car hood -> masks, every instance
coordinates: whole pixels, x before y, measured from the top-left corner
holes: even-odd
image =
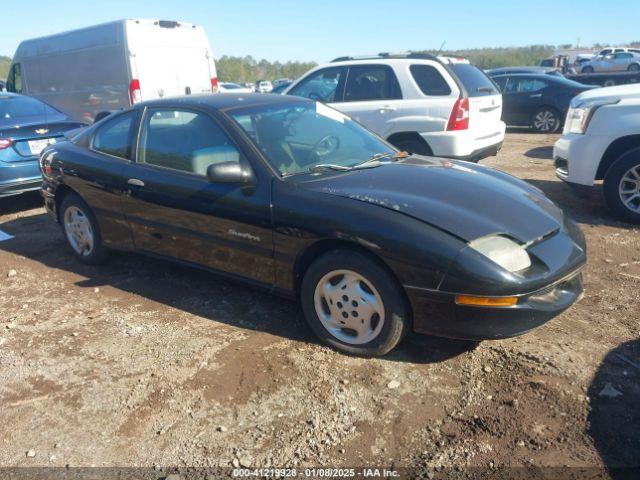
[[[523,181],[499,171],[467,162],[413,156],[407,159],[373,168],[356,170],[344,173],[327,173],[301,182],[305,188],[332,195],[340,196],[367,203],[408,215],[456,236],[467,242],[492,234],[505,234],[525,244],[542,238],[561,228],[564,220],[563,212],[538,189]]]
[[[578,103],[589,100],[619,99],[640,98],[640,84],[631,84],[627,85],[624,85],[587,90],[574,98],[574,102]]]

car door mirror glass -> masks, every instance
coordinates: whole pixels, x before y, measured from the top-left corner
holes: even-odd
[[[211,164],[207,169],[207,178],[213,183],[221,183],[245,185],[253,183],[254,179],[253,173],[249,167],[239,162],[229,161],[225,162]]]

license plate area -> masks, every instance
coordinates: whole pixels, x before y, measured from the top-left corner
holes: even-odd
[[[39,155],[42,151],[46,147],[51,144],[56,144],[56,138],[46,138],[48,139],[43,139],[29,140],[28,142],[29,150],[32,155]]]

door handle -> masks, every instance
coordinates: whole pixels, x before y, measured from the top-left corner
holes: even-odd
[[[379,112],[382,113],[392,112],[397,110],[397,108],[396,107],[388,106],[384,106],[380,108],[379,107]]]
[[[127,184],[133,186],[139,187],[143,187],[145,186],[144,182],[138,179],[132,178],[127,181]]]
[[[542,94],[533,94],[529,96],[531,97],[529,98],[538,98],[542,97]]]

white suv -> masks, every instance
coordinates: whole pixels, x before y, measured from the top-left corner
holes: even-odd
[[[603,191],[606,202],[615,213],[624,218],[633,222],[640,223],[640,84],[633,84],[586,91],[573,99],[568,113],[562,138],[556,142],[553,154],[558,177],[581,190],[591,191],[597,180],[603,180]]]
[[[479,69],[463,59],[416,54],[400,55],[382,54],[376,57],[360,58],[344,57],[311,70],[285,90],[284,94],[301,96],[326,103],[353,118],[400,149],[419,154],[440,156],[475,161],[498,153],[505,136],[505,124],[501,121],[502,97],[496,85]]]

